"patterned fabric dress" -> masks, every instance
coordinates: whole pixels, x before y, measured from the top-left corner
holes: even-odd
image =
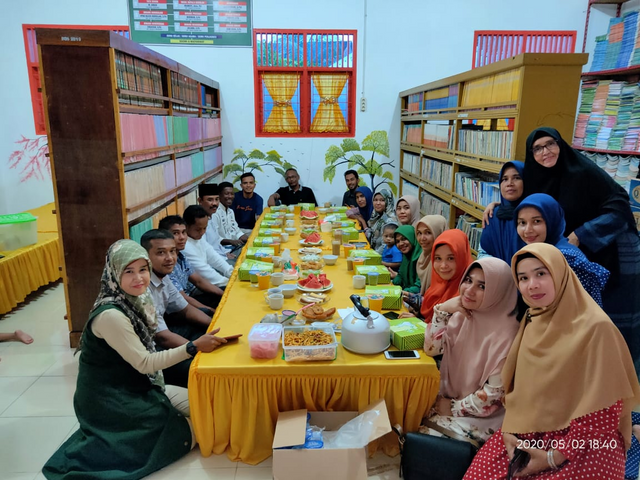
[[[624,460],[625,456],[624,441],[618,429],[618,425],[622,408],[622,400],[610,407],[573,420],[568,428],[560,431],[543,433],[534,433],[517,436],[522,440],[529,440],[535,445],[556,447],[568,460],[559,470],[546,470],[538,474],[524,477],[528,480],[622,480],[624,476]],[[479,451],[465,475],[463,480],[502,480],[507,478],[508,462],[507,452],[503,442],[502,431],[498,430]]]

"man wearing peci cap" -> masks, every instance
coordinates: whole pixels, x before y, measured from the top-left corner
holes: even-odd
[[[224,256],[231,265],[235,264],[236,256],[230,250],[222,246],[216,223],[212,218],[218,210],[220,202],[219,193],[219,188],[217,184],[200,184],[198,187],[198,204],[204,208],[208,215],[209,220],[204,239],[213,247],[214,251]]]

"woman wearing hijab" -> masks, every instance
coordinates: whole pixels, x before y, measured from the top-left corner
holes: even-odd
[[[483,443],[501,427],[504,415],[503,399],[504,390],[500,374],[518,329],[518,324],[515,314],[517,291],[511,276],[509,265],[500,259],[488,257],[474,262],[467,268],[459,285],[459,295],[435,306],[433,320],[426,328],[424,351],[429,356],[443,355],[440,370],[440,388],[435,405],[429,414],[426,426],[434,424],[475,441]]]
[[[640,402],[640,390],[630,354],[621,335],[604,312],[587,293],[559,250],[551,245],[539,243],[525,246],[512,259],[512,275],[529,308],[526,321],[522,321],[504,366],[502,376],[505,389],[505,415],[502,428],[488,440],[475,457],[465,476],[464,480],[505,479],[515,447],[531,455],[528,463],[517,475],[531,479],[559,480],[592,479],[622,480],[624,476],[625,452],[631,440],[631,409]]]
[[[481,247],[477,257],[482,258],[485,254],[498,258],[509,263],[512,257],[520,247],[519,238],[513,227],[514,210],[519,204],[524,192],[523,177],[524,162],[512,161],[504,164],[500,173],[500,185],[501,203],[493,211],[493,216],[489,220],[482,233],[481,240]]]
[[[414,227],[410,225],[402,225],[396,229],[395,234],[396,246],[403,255],[403,258],[398,273],[388,267],[393,284],[401,286],[404,291],[412,293],[420,293],[420,279],[417,274],[416,267],[417,262],[422,252],[422,250],[416,239]]]
[[[431,278],[431,284],[423,295],[403,294],[403,299],[411,308],[410,312],[404,312],[399,316],[403,318],[415,316],[424,319],[427,324],[431,322],[433,315],[433,309],[436,304],[442,303],[458,295],[458,288],[463,275],[467,267],[472,261],[468,238],[465,233],[458,229],[453,229],[444,231],[435,241],[431,256],[432,273]]]
[[[359,222],[361,229],[366,231],[368,227],[368,222],[371,216],[373,209],[373,195],[371,190],[365,186],[361,186],[356,189],[356,197],[357,209],[352,209],[346,212],[350,218],[355,218]],[[351,210],[357,210],[354,212]]]
[[[431,254],[434,242],[447,228],[447,221],[442,215],[428,215],[421,218],[416,227],[416,238],[422,249],[422,253],[416,265],[417,274],[420,279],[421,288],[420,293],[422,296],[430,285],[432,272],[431,263]]]
[[[525,195],[536,193],[545,193],[555,198],[564,210],[566,222],[564,234],[570,243],[580,248],[591,262],[599,263],[611,273],[602,297],[605,311],[620,330],[628,345],[637,369],[640,374],[640,272],[640,240],[630,208],[628,193],[593,162],[569,146],[554,128],[541,128],[533,131],[527,139],[527,151],[524,171]]]
[[[602,293],[610,273],[600,265],[589,261],[583,253],[576,247],[570,244],[564,236],[565,226],[564,214],[559,203],[547,194],[534,194],[525,198],[516,209],[514,215],[515,219],[514,223],[516,227],[520,246],[533,243],[547,243],[555,246],[562,252],[571,268],[578,277],[582,285],[601,308],[602,306]]]
[[[415,226],[420,217],[420,203],[417,197],[410,195],[404,195],[397,200],[396,207],[396,216],[401,226],[402,225],[408,225]]]
[[[162,370],[189,358],[198,351],[210,352],[226,340],[213,336],[217,329],[188,344],[156,353],[153,338],[157,325],[156,314],[148,289],[151,266],[146,250],[132,240],[119,240],[110,247],[101,281],[101,289],[84,330],[79,348],[81,352],[74,405],[80,428],[53,455],[43,468],[43,475],[49,479],[89,478],[94,479],[139,479],[175,461],[190,451],[194,442],[188,417],[189,413],[187,389],[164,385]]]
[[[372,205],[373,208],[371,216],[368,221],[368,228],[365,233],[372,249],[380,253],[384,250],[385,244],[383,240],[383,234],[384,226],[390,223],[396,223],[395,208],[393,196],[391,192],[385,188],[373,194]]]

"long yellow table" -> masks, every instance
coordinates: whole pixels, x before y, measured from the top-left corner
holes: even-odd
[[[189,382],[191,418],[203,456],[226,453],[231,460],[255,465],[270,456],[278,412],[305,408],[311,411],[355,411],[380,398],[385,398],[391,423],[398,423],[407,431],[416,430],[428,408],[433,404],[439,387],[439,373],[433,360],[421,353],[421,360],[401,361],[387,361],[383,354],[363,355],[352,353],[339,346],[336,361],[326,362],[288,363],[280,357],[270,360],[251,359],[247,337],[249,331],[265,314],[273,313],[264,300],[263,291],[251,286],[249,282],[238,281],[236,268],[211,324],[221,328],[220,335],[244,334],[237,343],[224,346],[208,354],[198,354],[192,364]],[[352,289],[352,273],[347,271],[345,258],[340,258],[335,266],[325,266],[324,271],[333,283],[330,302],[322,307],[344,308],[352,306],[348,295],[365,291]],[[381,448],[388,454],[397,454],[397,439],[387,436],[371,448]],[[290,249],[296,261],[300,227],[296,219],[298,232],[281,246]],[[284,308],[296,310],[301,307],[295,298],[285,299]],[[331,233],[323,233],[325,253],[331,253]],[[249,241],[250,246],[257,233],[257,227]],[[244,258],[244,251],[237,264]]]

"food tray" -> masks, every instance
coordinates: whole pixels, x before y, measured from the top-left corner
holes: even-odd
[[[290,362],[321,361],[330,361],[335,360],[337,353],[337,342],[333,328],[323,328],[319,329],[309,326],[292,326],[290,327],[284,327],[283,341],[284,357],[285,361]],[[317,330],[323,332],[331,337],[331,343],[326,345],[298,346],[285,346],[285,339],[288,332],[300,333],[310,331],[315,331]]]

